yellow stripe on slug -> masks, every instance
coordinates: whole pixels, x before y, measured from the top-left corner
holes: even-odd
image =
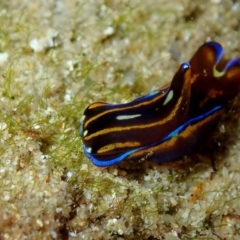
[[[124,142],[126,143],[116,142],[118,143],[113,143],[105,146],[101,148],[96,152],[99,153],[103,153],[113,150],[117,148],[117,149],[126,148],[139,147],[140,145],[140,143],[138,142]]]

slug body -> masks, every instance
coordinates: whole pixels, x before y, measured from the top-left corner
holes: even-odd
[[[83,118],[80,129],[80,134],[82,138],[84,151],[87,157],[96,165],[101,167],[105,167],[113,165],[125,160],[134,160],[147,159],[157,162],[165,162],[174,160],[194,150],[198,144],[207,138],[223,113],[229,101],[236,97],[240,90],[240,58],[234,59],[227,62],[221,60],[223,52],[221,45],[215,42],[208,42],[200,47],[189,62],[183,63],[176,72],[171,83],[156,91],[150,93],[125,104],[110,104],[102,102],[97,102],[90,104],[84,112]]]

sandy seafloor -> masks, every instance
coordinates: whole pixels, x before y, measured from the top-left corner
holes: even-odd
[[[192,55],[203,42],[213,40],[221,43],[228,58],[240,56],[240,1],[212,0],[206,1],[178,0],[174,1],[162,0],[69,1],[65,0],[51,1],[43,0],[34,1],[0,1],[0,102],[1,106],[0,125],[0,193],[0,239],[92,239],[96,240],[117,239],[165,239],[169,240],[186,239],[240,239],[240,165],[239,100],[216,128],[214,136],[207,142],[205,147],[189,156],[171,164],[127,163],[107,168],[97,168],[83,155],[81,139],[78,134],[80,119],[86,106],[91,102],[100,100],[115,103],[128,101],[157,88],[170,81],[181,62],[189,60]],[[217,171],[213,171],[212,162],[214,158]]]

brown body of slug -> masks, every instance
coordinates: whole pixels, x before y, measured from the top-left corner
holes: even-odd
[[[116,105],[100,102],[94,103],[88,106],[84,113],[81,125],[80,134],[82,138],[84,151],[86,155],[95,165],[104,167],[113,165],[125,160],[136,160],[144,158],[157,162],[165,162],[174,160],[194,150],[199,143],[206,139],[225,110],[230,100],[234,99],[240,90],[240,58],[234,59],[227,61],[221,60],[223,52],[221,45],[215,42],[207,42],[200,47],[188,63],[183,63],[175,74],[171,83],[156,91],[125,104],[116,104]]]

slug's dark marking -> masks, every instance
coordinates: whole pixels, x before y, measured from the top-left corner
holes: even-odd
[[[101,102],[97,102],[90,105],[84,112],[83,119],[81,123],[80,134],[83,141],[83,148],[86,155],[95,165],[103,167],[114,165],[124,160],[136,160],[149,158],[151,160],[157,162],[164,162],[176,159],[194,150],[196,146],[206,138],[214,127],[225,110],[226,105],[239,93],[240,87],[240,59],[234,59],[228,62],[221,60],[223,52],[221,45],[215,42],[209,42],[201,46],[191,59],[189,63],[183,63],[175,74],[171,83],[145,96],[136,99],[128,103],[115,105]]]

